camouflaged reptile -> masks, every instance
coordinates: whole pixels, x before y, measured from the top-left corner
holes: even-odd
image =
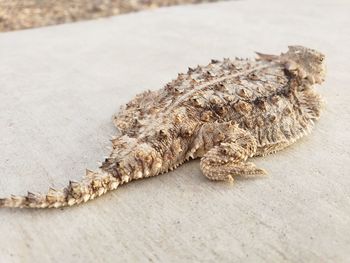
[[[29,192],[27,196],[12,196],[8,198],[0,199],[0,207],[17,207],[40,208],[70,206],[91,200],[132,180],[159,175],[175,168],[190,159],[200,158],[200,168],[205,176],[211,180],[224,181],[233,181],[234,176],[252,176],[265,174],[264,170],[255,166],[249,159],[254,156],[263,156],[281,150],[310,132],[320,114],[322,103],[320,96],[314,91],[314,85],[324,82],[325,72],[324,55],[317,51],[300,46],[290,46],[287,52],[280,55],[269,55],[258,53],[257,59],[212,60],[210,64],[189,69],[186,74],[182,74],[159,90],[143,92],[126,104],[114,118],[114,123],[120,132],[112,141],[113,150],[97,171],[87,171],[85,177],[79,182],[70,181],[69,185],[60,191],[50,188],[47,194],[35,194]]]

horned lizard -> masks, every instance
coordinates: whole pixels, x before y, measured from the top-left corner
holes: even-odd
[[[322,101],[319,95],[314,91],[313,86],[324,82],[325,72],[324,55],[314,50],[300,46],[290,46],[287,52],[279,55],[270,55],[258,53],[257,59],[235,59],[213,60],[207,65],[189,69],[186,74],[182,74],[159,90],[143,92],[126,104],[114,118],[114,123],[119,130],[119,135],[112,140],[113,150],[96,172],[87,170],[86,175],[80,182],[70,181],[68,186],[60,191],[50,188],[47,194],[35,194],[29,192],[27,196],[12,196],[8,198],[0,199],[0,207],[55,208],[83,203],[93,199],[130,181],[161,174],[173,169],[190,159],[200,158],[200,168],[205,176],[211,180],[232,181],[235,176],[251,176],[262,175],[267,172],[246,160],[254,156],[263,156],[281,150],[310,132],[315,120],[319,118]]]

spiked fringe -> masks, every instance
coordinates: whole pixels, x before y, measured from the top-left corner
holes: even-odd
[[[121,180],[108,173],[100,171],[101,172],[94,172],[87,169],[86,175],[80,182],[70,181],[68,186],[60,191],[50,187],[47,194],[32,193],[28,192],[27,196],[12,196],[8,198],[0,199],[0,207],[21,208],[58,208],[66,206],[71,206],[86,202],[104,194],[108,191],[116,189],[121,182]]]

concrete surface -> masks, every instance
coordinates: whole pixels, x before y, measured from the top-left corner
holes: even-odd
[[[318,89],[327,101],[326,108],[312,135],[280,153],[255,161],[269,171],[270,177],[258,180],[238,180],[234,186],[210,182],[201,175],[197,161],[193,161],[166,175],[134,182],[88,204],[70,209],[56,210],[0,210],[0,262],[194,262],[350,262],[350,171],[349,167],[350,91],[350,3],[344,0],[282,1],[245,0],[195,6],[177,7],[128,15],[88,22],[9,33],[0,34],[0,197],[12,194],[25,194],[26,190],[45,191],[49,185],[62,188],[71,179],[80,179],[86,167],[94,169],[107,153],[108,138],[115,130],[111,123],[111,116],[121,105],[145,89],[157,89],[189,66],[206,63],[212,58],[253,56],[253,50],[274,53],[285,51],[288,44],[301,44],[321,50],[327,55],[329,72],[326,83]]]

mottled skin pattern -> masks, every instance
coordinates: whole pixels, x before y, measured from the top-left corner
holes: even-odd
[[[257,167],[246,159],[255,156],[261,156],[279,151],[310,132],[315,120],[319,119],[322,102],[320,97],[313,89],[314,84],[322,83],[325,76],[324,55],[314,50],[299,46],[291,46],[288,51],[278,56],[257,53],[259,58],[253,60],[239,59],[218,61],[212,60],[210,64],[191,69],[185,74],[179,74],[177,78],[160,90],[141,93],[128,103],[114,118],[115,125],[120,130],[120,134],[112,140],[113,151],[96,172],[88,171],[82,182],[72,182],[62,190],[50,189],[47,194],[37,194],[29,193],[24,197],[16,196],[0,199],[0,207],[25,207],[40,208],[70,206],[88,201],[132,180],[158,175],[173,169],[190,159],[201,158],[200,167],[204,175],[211,180],[232,181],[235,176],[252,176],[265,174],[264,170]]]

